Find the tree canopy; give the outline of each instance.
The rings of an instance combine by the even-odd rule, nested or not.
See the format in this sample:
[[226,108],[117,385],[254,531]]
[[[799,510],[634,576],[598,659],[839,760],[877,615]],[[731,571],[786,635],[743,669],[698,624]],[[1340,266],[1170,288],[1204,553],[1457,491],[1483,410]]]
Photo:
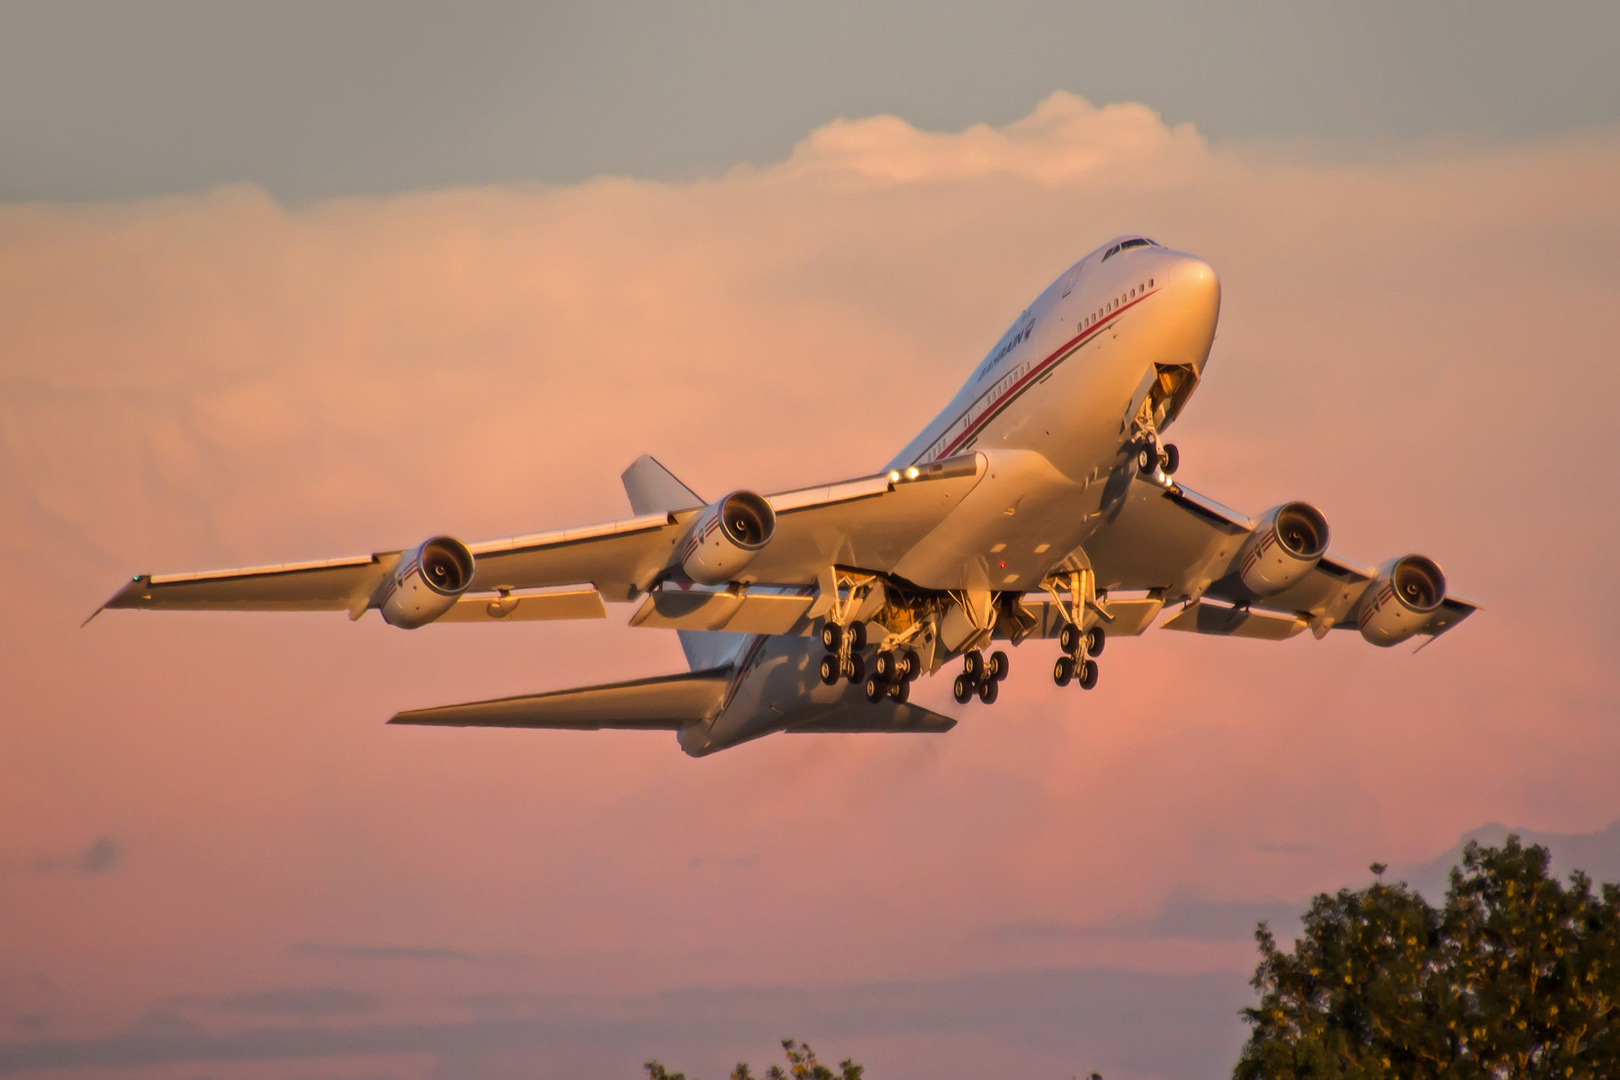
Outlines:
[[[785,1038],[782,1043],[788,1066],[786,1071],[779,1065],[770,1066],[762,1080],[855,1080],[863,1080],[864,1068],[849,1059],[841,1061],[838,1073],[819,1063],[810,1045]],[[648,1080],[687,1080],[685,1073],[670,1073],[657,1059],[644,1063]],[[729,1080],[759,1080],[746,1063],[738,1063],[730,1074]]]
[[1303,934],[1291,952],[1281,950],[1264,922],[1255,933],[1262,956],[1253,983],[1262,999],[1243,1013],[1253,1030],[1235,1070],[1236,1080],[1539,1080],[1620,1075],[1620,889],[1606,884],[1595,892],[1588,876],[1576,871],[1566,886],[1548,875],[1549,852],[1510,836],[1500,849],[1468,844],[1439,909],[1402,883],[1317,896],[1304,918]]

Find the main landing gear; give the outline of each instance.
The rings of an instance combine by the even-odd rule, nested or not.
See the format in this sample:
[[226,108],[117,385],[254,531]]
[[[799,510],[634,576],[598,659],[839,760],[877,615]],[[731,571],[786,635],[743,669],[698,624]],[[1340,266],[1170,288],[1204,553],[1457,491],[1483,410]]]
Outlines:
[[862,681],[865,677],[865,662],[861,652],[866,643],[865,627],[863,623],[856,621],[844,627],[832,622],[825,623],[821,632],[821,641],[828,654],[821,661],[819,672],[822,682],[827,685],[835,685],[841,678],[853,683]]
[[868,700],[877,703],[887,696],[899,703],[907,702],[911,684],[922,672],[921,658],[910,648],[880,650],[874,659],[872,673],[868,676],[865,660],[861,652],[867,645],[866,629],[862,622],[856,621],[845,627],[829,622],[822,627],[821,640],[827,652],[820,663],[819,672],[822,683],[831,686],[842,680],[862,685]]
[[873,703],[879,703],[886,695],[902,705],[908,700],[911,683],[921,674],[921,660],[915,651],[908,648],[898,651],[880,650],[874,659],[873,672],[865,681],[864,689],[867,699]]
[[966,704],[976,695],[985,704],[992,704],[997,700],[999,684],[1006,678],[1009,670],[1009,660],[1005,653],[998,650],[986,660],[982,652],[976,649],[963,654],[963,672],[954,680],[953,695],[958,704]]
[[1096,626],[1084,631],[1071,623],[1064,626],[1059,636],[1059,642],[1064,654],[1059,657],[1054,666],[1053,676],[1056,686],[1067,686],[1072,681],[1077,682],[1081,688],[1089,690],[1097,684],[1099,669],[1094,657],[1102,652],[1107,638],[1102,626]]

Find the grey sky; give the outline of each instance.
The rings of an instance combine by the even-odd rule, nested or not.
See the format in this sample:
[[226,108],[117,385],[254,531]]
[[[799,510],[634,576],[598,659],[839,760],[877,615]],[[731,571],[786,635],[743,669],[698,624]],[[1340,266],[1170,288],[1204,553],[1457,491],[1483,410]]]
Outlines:
[[0,200],[132,198],[249,180],[290,201],[456,184],[575,181],[601,172],[680,178],[780,159],[808,130],[834,117],[893,112],[925,128],[1011,121],[1059,87],[1100,102],[1140,100],[1219,139],[1327,138],[1379,142],[1431,136],[1518,140],[1620,122],[1620,5],[1446,0],[1436,3],[995,3],[673,3],[652,1],[610,5],[230,4],[0,4]]

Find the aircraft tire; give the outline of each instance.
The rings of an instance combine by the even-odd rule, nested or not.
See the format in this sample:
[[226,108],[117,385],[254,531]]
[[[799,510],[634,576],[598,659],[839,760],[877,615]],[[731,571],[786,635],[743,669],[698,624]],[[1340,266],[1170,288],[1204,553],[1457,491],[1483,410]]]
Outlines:
[[991,655],[987,670],[988,679],[998,682],[1005,680],[1009,672],[1009,660],[1005,652],[998,650]]
[[1068,685],[1073,679],[1075,666],[1073,658],[1067,655],[1063,655],[1058,658],[1054,667],[1053,676],[1055,684],[1060,687]]
[[964,654],[963,660],[964,664],[963,674],[976,684],[984,674],[984,659],[982,654],[979,650],[975,649]]
[[838,658],[833,655],[828,655],[821,661],[819,674],[823,685],[833,685],[837,683],[842,673]]
[[1145,475],[1152,475],[1157,468],[1159,463],[1152,444],[1146,444],[1139,449],[1137,455],[1137,465],[1140,472]]
[[889,690],[889,684],[875,675],[866,678],[864,689],[865,695],[868,701],[874,704],[880,702]]
[[980,701],[987,705],[993,704],[997,699],[1000,685],[995,679],[986,679],[977,688]]
[[1070,623],[1064,626],[1060,632],[1059,640],[1060,646],[1063,652],[1072,656],[1080,649],[1080,631],[1074,624]]
[[843,633],[841,628],[837,623],[826,622],[821,631],[821,640],[826,652],[833,653],[838,651],[842,643]]
[[1079,684],[1082,689],[1089,690],[1096,686],[1099,675],[1099,669],[1095,661],[1087,659],[1084,663],[1084,668],[1078,679]]
[[1175,473],[1179,465],[1179,453],[1175,444],[1164,444],[1163,451],[1162,471],[1168,476]]
[[974,695],[976,684],[967,675],[963,674],[957,676],[953,685],[953,695],[958,704],[967,704]]
[[1089,656],[1098,656],[1103,652],[1106,641],[1106,632],[1102,626],[1094,626],[1087,632],[1086,643],[1086,651]]
[[905,704],[909,697],[910,683],[903,679],[888,686],[888,694],[898,704]]
[[847,673],[850,683],[862,683],[866,676],[866,666],[863,657],[858,654],[852,654],[847,661]]
[[921,673],[921,661],[919,656],[913,649],[906,649],[902,657],[901,666],[902,676],[905,681],[910,682],[918,678]]
[[877,653],[874,664],[874,673],[885,681],[891,681],[896,677],[897,669],[897,659],[892,652],[884,650]]
[[858,651],[866,647],[867,639],[864,622],[854,621],[847,628],[851,649]]

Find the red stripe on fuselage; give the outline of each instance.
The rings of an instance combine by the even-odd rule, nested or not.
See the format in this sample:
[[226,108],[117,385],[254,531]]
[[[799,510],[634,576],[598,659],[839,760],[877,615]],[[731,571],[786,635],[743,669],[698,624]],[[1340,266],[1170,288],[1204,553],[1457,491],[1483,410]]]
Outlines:
[[[939,460],[949,457],[963,442],[978,433],[1003,406],[1020,393],[1032,382],[1090,337],[1111,325],[1115,317],[1158,291],[1154,289],[1121,306],[1089,328],[1067,341],[1010,387],[984,410],[979,419],[932,459]],[[981,397],[965,410],[961,416],[971,413]],[[960,416],[946,425],[946,430],[959,420]]]

